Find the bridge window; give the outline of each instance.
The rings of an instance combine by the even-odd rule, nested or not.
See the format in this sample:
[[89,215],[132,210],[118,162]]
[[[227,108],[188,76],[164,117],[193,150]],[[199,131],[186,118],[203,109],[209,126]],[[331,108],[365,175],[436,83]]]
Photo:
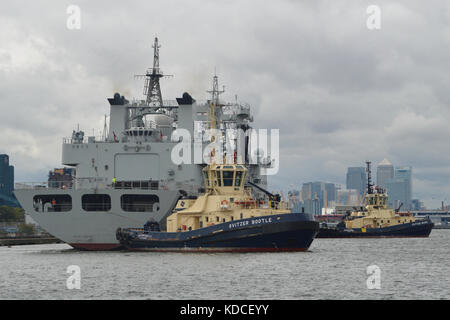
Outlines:
[[159,210],[158,206],[159,202],[159,197],[155,195],[139,194],[125,194],[121,196],[121,206],[122,210],[129,212],[151,212]]
[[111,198],[109,195],[105,194],[86,194],[82,196],[82,206],[83,210],[91,212],[102,211],[109,211],[111,208]]
[[220,178],[219,172],[213,171],[212,174],[213,174],[212,178],[214,181],[215,186],[217,184],[220,188],[221,186],[221,176]]
[[40,212],[66,212],[72,210],[72,199],[70,195],[62,194],[57,194],[53,195],[38,195],[34,196],[33,200],[33,204],[35,211]]
[[222,172],[223,176],[223,183],[224,187],[229,186],[233,186],[233,176],[234,172],[232,171],[224,171]]
[[235,186],[238,187],[242,184],[241,183],[243,172],[241,171],[237,171],[236,173]]

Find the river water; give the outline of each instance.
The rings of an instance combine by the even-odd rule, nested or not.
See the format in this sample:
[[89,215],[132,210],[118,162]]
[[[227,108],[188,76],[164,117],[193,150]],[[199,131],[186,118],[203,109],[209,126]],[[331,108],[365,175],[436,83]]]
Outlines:
[[[76,251],[66,244],[0,247],[0,299],[450,299],[450,230],[433,230],[429,238],[401,239],[315,239],[308,252],[290,253],[216,253],[212,254],[178,253],[91,252]],[[75,273],[68,273],[68,266],[75,266]],[[79,283],[79,289],[72,286]]]

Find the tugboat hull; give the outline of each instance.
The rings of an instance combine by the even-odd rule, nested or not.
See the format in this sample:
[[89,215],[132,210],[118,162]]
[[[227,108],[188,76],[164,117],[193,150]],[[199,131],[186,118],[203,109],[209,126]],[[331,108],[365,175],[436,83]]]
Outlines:
[[312,220],[311,215],[294,213],[251,218],[227,222],[191,231],[177,232],[161,232],[132,229],[117,229],[117,238],[124,247],[130,250],[143,251],[224,252],[250,252],[307,251],[319,229],[319,223]]
[[377,238],[400,237],[428,237],[433,227],[433,222],[426,220],[422,221],[417,221],[383,228],[359,229],[342,229],[321,227],[316,237],[317,238]]

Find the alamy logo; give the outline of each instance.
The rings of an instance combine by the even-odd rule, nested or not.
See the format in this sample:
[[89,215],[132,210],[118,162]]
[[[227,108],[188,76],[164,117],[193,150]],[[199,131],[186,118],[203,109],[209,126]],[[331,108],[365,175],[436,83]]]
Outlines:
[[79,6],[75,5],[69,5],[67,8],[66,12],[69,16],[67,19],[66,25],[69,30],[77,30],[81,29],[81,10]]
[[184,164],[213,164],[241,164],[245,163],[261,165],[261,175],[276,175],[279,169],[279,129],[270,129],[270,143],[269,145],[268,129],[251,129],[244,132],[242,129],[229,129],[224,131],[216,129],[208,129],[203,131],[198,127],[196,128],[193,140],[188,130],[180,128],[174,131],[171,138],[173,142],[178,142],[172,150],[171,157],[172,162],[177,165]]
[[371,5],[367,7],[366,12],[369,15],[366,22],[366,25],[369,30],[377,30],[381,29],[381,10],[379,6],[377,5]]
[[369,276],[367,279],[366,284],[368,289],[370,290],[377,289],[381,289],[381,269],[377,266],[375,265],[371,265],[367,267],[366,272]]
[[71,265],[67,267],[67,273],[71,274],[67,279],[66,283],[67,289],[71,290],[74,289],[81,289],[81,270],[79,266],[75,265]]

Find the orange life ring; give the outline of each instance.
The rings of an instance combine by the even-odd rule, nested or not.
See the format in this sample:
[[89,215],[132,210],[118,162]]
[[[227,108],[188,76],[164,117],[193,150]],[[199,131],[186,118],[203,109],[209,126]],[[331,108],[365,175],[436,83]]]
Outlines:
[[227,206],[228,205],[228,201],[226,200],[222,200],[221,203],[222,206]]

